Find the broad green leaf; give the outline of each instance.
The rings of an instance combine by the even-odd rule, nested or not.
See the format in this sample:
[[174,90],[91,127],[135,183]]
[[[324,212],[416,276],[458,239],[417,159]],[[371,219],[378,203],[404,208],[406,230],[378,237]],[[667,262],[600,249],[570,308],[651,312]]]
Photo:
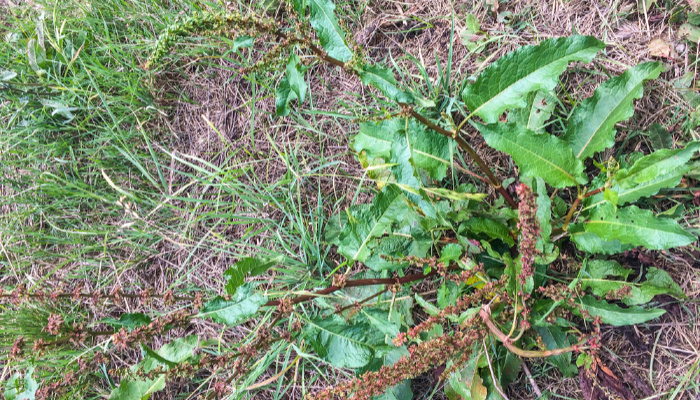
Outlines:
[[238,50],[240,48],[249,48],[253,46],[254,44],[254,37],[246,36],[239,36],[234,39],[232,49],[234,51]]
[[308,5],[308,0],[294,0],[292,1],[293,5],[293,8],[302,19],[305,17],[305,12]]
[[557,101],[555,94],[551,91],[538,91],[529,94],[527,104],[524,108],[518,108],[509,112],[508,117],[508,122],[512,122],[524,126],[537,133],[544,132],[545,125],[551,116]]
[[227,280],[226,291],[229,295],[233,295],[236,291],[244,282],[246,275],[256,276],[261,274],[271,267],[282,261],[282,257],[280,256],[270,259],[245,257],[224,272],[224,276]]
[[[546,347],[550,350],[568,347],[571,343],[570,339],[567,335],[560,327],[554,326],[535,326],[534,328],[537,333],[542,339]],[[571,363],[572,353],[566,353],[546,358],[557,367],[564,377],[572,377],[576,375],[579,370]]]
[[145,314],[141,313],[125,313],[120,315],[120,317],[118,320],[114,318],[106,318],[101,322],[103,322],[117,329],[126,328],[130,331],[137,327],[151,323],[151,318]]
[[459,244],[451,243],[446,245],[441,249],[440,256],[440,262],[444,263],[448,266],[451,262],[458,261],[462,255],[462,248]]
[[477,126],[489,146],[497,150],[508,153],[519,166],[521,175],[525,177],[537,177],[541,178],[550,185],[559,188],[587,183],[587,179],[583,172],[583,165],[581,161],[575,158],[572,151],[567,144],[557,137],[547,134],[537,134],[523,126],[512,123],[500,123]]
[[467,86],[461,95],[471,114],[481,117],[488,123],[496,122],[501,114],[508,109],[526,107],[528,93],[540,90],[553,90],[558,83],[558,78],[570,62],[577,61],[590,62],[595,56],[597,52],[605,47],[604,43],[592,37],[576,35],[576,36],[548,39],[535,46],[524,46],[502,57],[488,67],[479,75],[474,83]]
[[336,17],[334,12],[335,6],[332,0],[308,0],[310,10],[311,24],[318,36],[322,46],[329,56],[345,62],[352,58],[352,52],[348,47],[345,40],[345,34],[338,25]]
[[432,240],[416,235],[411,235],[411,237],[407,237],[403,235],[395,235],[379,239],[379,244],[372,249],[372,253],[364,262],[366,266],[374,271],[391,270],[396,270],[404,268],[408,266],[408,262],[395,262],[386,258],[386,256],[395,257],[405,257],[410,256],[425,257],[432,246]]
[[603,83],[597,88],[592,97],[584,100],[574,112],[567,126],[567,130],[563,138],[572,148],[576,157],[583,160],[613,145],[615,141],[615,124],[631,118],[634,112],[633,101],[643,96],[643,85],[645,81],[657,78],[662,70],[661,62],[651,62],[638,65],[619,76]]
[[448,280],[443,282],[438,290],[437,303],[441,310],[450,305],[455,305],[457,300],[461,294],[460,287],[455,282]]
[[424,170],[435,180],[440,181],[445,178],[447,169],[450,165],[453,152],[454,141],[429,129],[413,120],[409,120],[407,136],[411,154],[411,159],[414,167]]
[[642,246],[654,250],[660,250],[687,245],[697,240],[697,237],[685,231],[676,221],[665,218],[656,218],[651,211],[640,209],[635,206],[631,206],[614,210],[612,206],[605,204],[597,209],[583,225],[586,232],[594,233],[603,240],[618,240],[623,244],[629,244],[635,246]]
[[385,186],[383,191],[377,194],[373,200],[372,207],[353,216],[343,228],[340,238],[338,252],[350,259],[364,262],[370,256],[369,245],[373,238],[384,235],[392,223],[401,221],[405,217],[409,210],[400,190],[394,185]]
[[474,351],[465,366],[451,374],[447,382],[445,389],[445,393],[450,400],[462,400],[467,399],[471,400],[475,398],[485,398],[483,382],[478,373],[478,359],[482,357],[481,353]]
[[[700,142],[691,142],[684,149],[671,150],[667,149],[659,150],[649,155],[639,158],[630,168],[620,169],[614,176],[614,183],[611,189],[617,192],[619,205],[630,203],[642,198],[657,194],[660,189],[678,186],[684,175],[690,171],[691,167],[688,163],[700,147]],[[600,195],[595,195],[591,199],[584,209],[590,209],[598,206],[606,200]]]
[[203,308],[197,316],[199,318],[210,318],[216,322],[225,324],[230,326],[237,325],[253,317],[261,306],[267,302],[267,298],[259,293],[254,293],[249,284],[239,286],[239,288],[230,300],[226,300],[219,296],[205,304]]
[[396,86],[397,82],[392,71],[388,68],[383,67],[376,65],[365,65],[359,73],[362,82],[366,85],[371,85],[378,89],[390,100],[403,103],[412,103],[414,99],[410,93],[399,90]]
[[474,234],[484,234],[490,237],[490,238],[499,239],[509,244],[513,245],[514,241],[507,226],[502,223],[489,218],[481,217],[471,217],[460,225],[459,232],[463,233],[468,231]]
[[390,341],[398,335],[401,323],[401,314],[394,310],[391,314],[387,311],[374,308],[362,309],[362,313],[366,316],[372,328],[380,332],[388,337]]
[[280,83],[276,90],[276,116],[288,116],[290,111],[289,106],[290,101],[298,99],[300,105],[303,103],[307,87],[304,77],[303,67],[300,62],[299,58],[296,54],[292,54],[289,59],[286,68],[286,74]]
[[570,238],[576,244],[578,249],[585,252],[593,254],[606,254],[610,255],[614,254],[618,254],[633,248],[634,246],[627,244],[622,244],[618,239],[608,240],[604,240],[594,233],[585,231],[583,224],[574,224],[569,227]]
[[633,270],[622,267],[617,261],[611,260],[594,260],[586,262],[586,272],[592,279],[599,279],[606,278],[611,276],[616,277],[621,277],[625,280]]
[[[599,316],[604,323],[616,326],[634,325],[646,322],[650,320],[655,319],[666,313],[664,309],[646,309],[637,306],[625,308],[622,308],[614,304],[611,304],[604,300],[598,300],[588,295],[581,298],[578,303],[581,308],[587,311],[592,317]],[[574,309],[575,313],[579,314],[578,310]]]
[[[132,367],[132,373],[140,369],[147,373],[159,366],[166,370],[172,366],[180,363],[186,360],[192,356],[197,344],[197,336],[192,335],[185,338],[178,339],[162,347],[157,351],[150,351],[150,355],[147,355],[142,362]],[[128,377],[123,378],[118,387],[112,390],[109,398],[112,400],[146,400],[150,398],[152,394],[165,388],[165,375],[162,374],[153,379],[135,379]]]
[[319,356],[338,368],[359,368],[368,364],[373,358],[375,349],[369,342],[367,335],[371,329],[367,324],[361,324],[349,325],[340,315],[334,314],[330,317],[310,319],[304,328],[304,335],[312,346]]
[[[622,301],[627,305],[639,305],[647,303],[653,299],[653,297],[659,294],[669,294],[679,298],[684,298],[685,296],[681,289],[665,271],[652,267],[648,270],[645,281],[641,283],[628,282],[624,280],[631,271],[622,267],[616,261],[600,261],[596,262],[589,262],[586,270],[588,273],[580,279],[581,285],[584,290],[590,288],[593,294],[599,297],[606,297],[609,293],[617,291],[629,285],[630,295],[623,298]],[[608,278],[609,277],[622,277],[617,280]]]
[[454,146],[454,141],[427,129],[412,119],[407,124],[405,119],[394,118],[377,123],[372,122],[362,123],[353,143],[354,150],[358,152],[365,152],[369,159],[381,158],[386,162],[392,164],[391,169],[397,182],[417,189],[422,186],[416,175],[415,167],[426,171],[434,180],[442,180],[446,175],[447,169],[451,162]]
[[29,367],[24,375],[24,379],[20,373],[16,373],[9,379],[7,381],[4,392],[4,399],[9,400],[34,400],[36,392],[39,387],[38,383],[32,376],[35,367]]

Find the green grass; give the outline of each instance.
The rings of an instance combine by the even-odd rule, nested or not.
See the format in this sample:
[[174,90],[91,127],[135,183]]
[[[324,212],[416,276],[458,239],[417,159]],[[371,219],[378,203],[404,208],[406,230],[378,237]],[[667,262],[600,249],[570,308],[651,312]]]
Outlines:
[[[0,130],[0,278],[5,292],[21,282],[34,289],[85,282],[90,289],[108,289],[118,283],[126,292],[155,286],[164,277],[164,290],[222,292],[224,283],[221,270],[245,255],[280,257],[284,260],[275,270],[273,283],[299,292],[317,287],[332,269],[327,263],[330,251],[322,235],[326,213],[336,211],[340,204],[318,184],[341,162],[336,156],[326,157],[322,146],[319,152],[309,152],[298,145],[286,145],[277,138],[286,135],[285,126],[261,132],[251,121],[250,136],[267,138],[274,151],[261,155],[252,143],[238,148],[225,144],[213,154],[193,156],[178,151],[174,136],[163,122],[170,110],[159,105],[180,95],[160,88],[157,75],[142,68],[160,32],[180,15],[219,5],[182,1],[109,0],[81,2],[72,0],[55,3],[43,0],[44,12],[21,6],[6,14],[4,40],[0,44]],[[59,313],[69,322],[83,322],[93,328],[105,312],[88,312],[70,307],[22,307],[17,313],[0,304],[0,347],[6,352],[19,334],[33,340],[47,336],[41,330],[50,314]],[[44,357],[32,377],[41,382],[75,367],[75,350],[61,350]],[[95,398],[107,396],[116,383],[111,375],[86,375],[66,397]],[[268,369],[280,371],[295,361],[289,344],[272,349],[241,385],[250,385]],[[326,134],[300,118],[294,125],[306,142],[327,140]],[[178,49],[178,57],[207,54],[215,45],[192,41]],[[279,76],[246,76],[265,96]],[[265,165],[285,166],[286,173],[279,179],[270,179],[257,173]],[[227,348],[241,339],[221,329],[221,341],[209,349]],[[274,398],[284,398],[292,383],[280,380],[274,389],[266,388]],[[315,378],[326,374],[303,359],[296,365],[302,372],[308,369],[316,376],[303,385],[315,384]],[[206,390],[214,376],[194,379],[192,390]],[[36,359],[14,366],[10,373],[26,371]],[[107,337],[87,352],[108,345]],[[175,65],[166,67],[177,74],[186,74]],[[143,310],[155,317],[158,310]],[[255,110],[255,100],[247,105]]]

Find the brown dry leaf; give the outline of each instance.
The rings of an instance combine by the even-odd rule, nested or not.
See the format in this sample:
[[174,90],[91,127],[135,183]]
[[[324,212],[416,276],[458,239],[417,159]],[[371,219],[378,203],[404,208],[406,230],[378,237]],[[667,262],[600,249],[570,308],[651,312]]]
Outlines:
[[669,59],[676,59],[678,55],[672,45],[662,39],[654,39],[649,42],[648,48],[651,56],[657,57],[661,57]]
[[617,377],[613,373],[596,355],[590,369],[584,369],[579,372],[579,384],[585,400],[615,400],[619,399],[626,400],[634,400],[634,395],[626,385]]

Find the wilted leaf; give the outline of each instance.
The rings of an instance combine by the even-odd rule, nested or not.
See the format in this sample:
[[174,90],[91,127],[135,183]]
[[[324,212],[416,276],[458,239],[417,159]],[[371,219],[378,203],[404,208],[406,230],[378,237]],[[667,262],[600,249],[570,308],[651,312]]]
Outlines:
[[675,50],[671,44],[667,42],[662,39],[652,39],[649,43],[648,47],[651,56],[656,57],[660,57],[670,59],[676,59],[678,56]]
[[583,172],[583,163],[576,158],[567,143],[556,137],[548,134],[537,134],[523,126],[512,123],[499,123],[477,126],[489,146],[501,151],[508,153],[519,166],[521,175],[525,177],[540,177],[552,186],[559,188],[587,183],[587,179]]
[[329,56],[345,62],[353,56],[345,41],[345,34],[338,25],[336,17],[334,12],[335,6],[332,0],[308,0],[310,7],[311,24],[318,36],[322,46]]
[[569,63],[575,61],[590,62],[599,50],[605,47],[604,43],[593,37],[576,35],[568,37],[544,40],[540,44],[533,46],[524,46],[502,57],[488,67],[479,75],[474,83],[467,86],[461,95],[467,107],[472,114],[480,117],[488,123],[496,122],[501,114],[507,109],[518,108],[526,106],[526,95],[536,90],[552,90],[557,85],[559,76],[566,68]]
[[615,124],[630,118],[634,112],[633,101],[643,96],[643,85],[645,81],[657,78],[662,70],[661,63],[657,62],[639,64],[617,77],[604,82],[597,88],[592,97],[585,100],[577,107],[568,124],[563,140],[570,144],[576,157],[583,160],[613,145],[615,141]]
[[203,308],[197,316],[199,318],[210,318],[216,322],[225,324],[229,326],[237,325],[253,317],[260,307],[267,302],[267,298],[259,293],[253,292],[250,285],[246,284],[239,287],[235,294],[229,301],[219,296],[205,304]]

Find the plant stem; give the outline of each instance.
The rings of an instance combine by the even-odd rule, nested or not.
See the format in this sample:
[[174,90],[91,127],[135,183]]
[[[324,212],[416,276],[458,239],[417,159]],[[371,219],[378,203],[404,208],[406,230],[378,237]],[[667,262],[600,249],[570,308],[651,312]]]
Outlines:
[[501,182],[490,169],[485,162],[476,152],[470,144],[460,135],[458,131],[451,132],[443,128],[429,120],[420,114],[411,107],[405,104],[401,103],[402,106],[406,107],[411,116],[412,116],[432,130],[440,134],[449,138],[453,138],[462,149],[476,162],[479,167],[487,176],[492,186],[503,196],[510,206],[512,208],[517,208],[517,204],[501,184]]
[[587,341],[582,341],[574,345],[568,347],[556,349],[540,351],[528,350],[524,350],[514,345],[510,339],[499,329],[490,317],[491,313],[488,305],[484,305],[479,312],[479,315],[493,335],[509,350],[520,357],[529,358],[542,358],[561,354],[586,349],[580,346]]
[[[479,167],[487,176],[491,184],[505,199],[512,208],[517,208],[517,205],[508,192],[502,187],[501,182],[493,173],[485,162],[465,139],[459,135],[460,130],[464,123],[463,123],[454,131],[449,131],[443,128],[429,120],[416,111],[413,107],[406,103],[396,102],[413,117],[432,130],[442,135],[455,140],[460,147],[476,162]],[[317,55],[323,61],[342,68],[347,71],[348,69],[346,63],[330,56],[323,50],[312,43],[303,39],[297,38],[299,42],[306,43],[311,51]],[[277,31],[276,35],[283,39],[288,39],[288,36],[281,32]],[[358,74],[353,69],[351,73]]]
[[[347,287],[352,287],[376,285],[391,284],[403,284],[421,280],[437,275],[438,271],[434,270],[427,274],[422,272],[405,276],[401,278],[387,278],[367,279],[351,280],[346,282],[344,286],[331,286],[314,292],[310,294],[297,296],[291,299],[291,304],[296,304],[307,301],[319,296],[327,295]],[[264,306],[277,306],[280,304],[280,300],[272,300],[267,302]],[[452,270],[458,268],[458,266],[454,266],[447,269]]]

